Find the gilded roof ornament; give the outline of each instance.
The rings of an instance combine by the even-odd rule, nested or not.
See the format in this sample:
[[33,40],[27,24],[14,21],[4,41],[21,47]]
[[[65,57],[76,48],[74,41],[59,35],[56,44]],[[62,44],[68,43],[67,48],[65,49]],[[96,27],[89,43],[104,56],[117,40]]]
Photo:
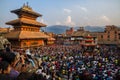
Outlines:
[[30,11],[32,11],[32,8],[28,5],[28,1],[26,4],[24,2],[22,9]]

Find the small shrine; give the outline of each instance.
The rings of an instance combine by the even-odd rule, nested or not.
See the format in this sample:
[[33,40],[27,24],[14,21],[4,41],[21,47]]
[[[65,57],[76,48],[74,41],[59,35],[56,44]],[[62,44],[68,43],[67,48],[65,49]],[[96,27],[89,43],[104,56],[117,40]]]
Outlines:
[[93,36],[90,36],[89,34],[86,36],[84,36],[84,46],[96,46],[95,40]]
[[83,48],[85,48],[89,51],[93,51],[96,46],[97,46],[97,42],[96,37],[94,37],[88,34],[89,35],[84,36],[84,40],[82,45],[85,47]]

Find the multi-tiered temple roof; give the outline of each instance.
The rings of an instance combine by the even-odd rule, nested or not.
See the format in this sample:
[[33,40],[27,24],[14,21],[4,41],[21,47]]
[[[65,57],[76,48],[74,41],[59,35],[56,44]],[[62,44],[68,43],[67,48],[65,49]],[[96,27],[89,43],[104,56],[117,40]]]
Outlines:
[[[35,46],[44,45],[44,41],[46,44],[47,39],[48,41],[50,37],[42,32],[40,30],[41,27],[46,27],[46,25],[42,23],[37,21],[37,17],[42,17],[42,15],[34,11],[33,11],[31,7],[27,5],[23,5],[20,9],[12,10],[11,12],[16,14],[18,17],[18,19],[13,20],[6,23],[6,24],[11,25],[13,26],[14,30],[7,34],[6,35],[6,36],[11,42],[13,44],[15,43],[14,41],[16,40],[16,44],[21,44],[19,46],[23,47],[25,46],[29,47],[31,46]],[[18,45],[14,45],[16,46]],[[34,44],[35,43],[37,44]]]
[[19,9],[13,10],[11,12],[16,14],[17,15],[19,19],[13,20],[6,23],[6,24],[10,25],[14,25],[12,26],[19,24],[27,24],[36,26],[41,27],[45,27],[46,25],[37,21],[36,20],[37,17],[41,17],[42,15],[38,13],[33,11],[32,8],[27,5],[22,5],[24,6]]

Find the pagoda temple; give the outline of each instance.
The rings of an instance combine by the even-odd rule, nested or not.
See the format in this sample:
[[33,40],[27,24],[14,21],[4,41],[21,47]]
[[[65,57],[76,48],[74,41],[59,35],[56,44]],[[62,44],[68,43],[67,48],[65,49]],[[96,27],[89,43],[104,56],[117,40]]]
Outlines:
[[84,36],[84,44],[83,45],[88,47],[95,46],[97,45],[96,40],[97,39],[92,36],[88,34],[87,36]]
[[6,24],[11,25],[13,26],[14,30],[5,35],[7,39],[11,42],[11,46],[14,48],[21,48],[32,47],[36,47],[47,44],[47,39],[48,41],[49,36],[40,31],[41,26],[42,27],[46,27],[46,25],[37,21],[36,22],[37,17],[42,17],[42,15],[32,10],[33,9],[29,6],[24,4],[20,9],[12,10],[11,12],[16,14],[18,17],[18,19],[13,20],[6,23]]

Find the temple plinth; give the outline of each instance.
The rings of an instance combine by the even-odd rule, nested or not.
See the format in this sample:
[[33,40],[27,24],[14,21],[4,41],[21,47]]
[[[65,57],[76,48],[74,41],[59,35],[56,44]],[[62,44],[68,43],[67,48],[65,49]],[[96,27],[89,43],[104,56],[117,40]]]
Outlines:
[[35,47],[39,46],[44,45],[46,44],[49,37],[49,36],[40,31],[41,26],[42,27],[46,27],[46,25],[35,20],[39,17],[42,17],[42,15],[34,11],[33,10],[30,6],[26,5],[23,5],[20,9],[12,10],[11,12],[16,14],[18,17],[18,19],[13,20],[6,23],[6,24],[11,25],[13,26],[14,30],[12,31],[7,34],[6,33],[6,38],[11,42],[12,46],[12,47],[17,48],[33,47],[35,46]]

